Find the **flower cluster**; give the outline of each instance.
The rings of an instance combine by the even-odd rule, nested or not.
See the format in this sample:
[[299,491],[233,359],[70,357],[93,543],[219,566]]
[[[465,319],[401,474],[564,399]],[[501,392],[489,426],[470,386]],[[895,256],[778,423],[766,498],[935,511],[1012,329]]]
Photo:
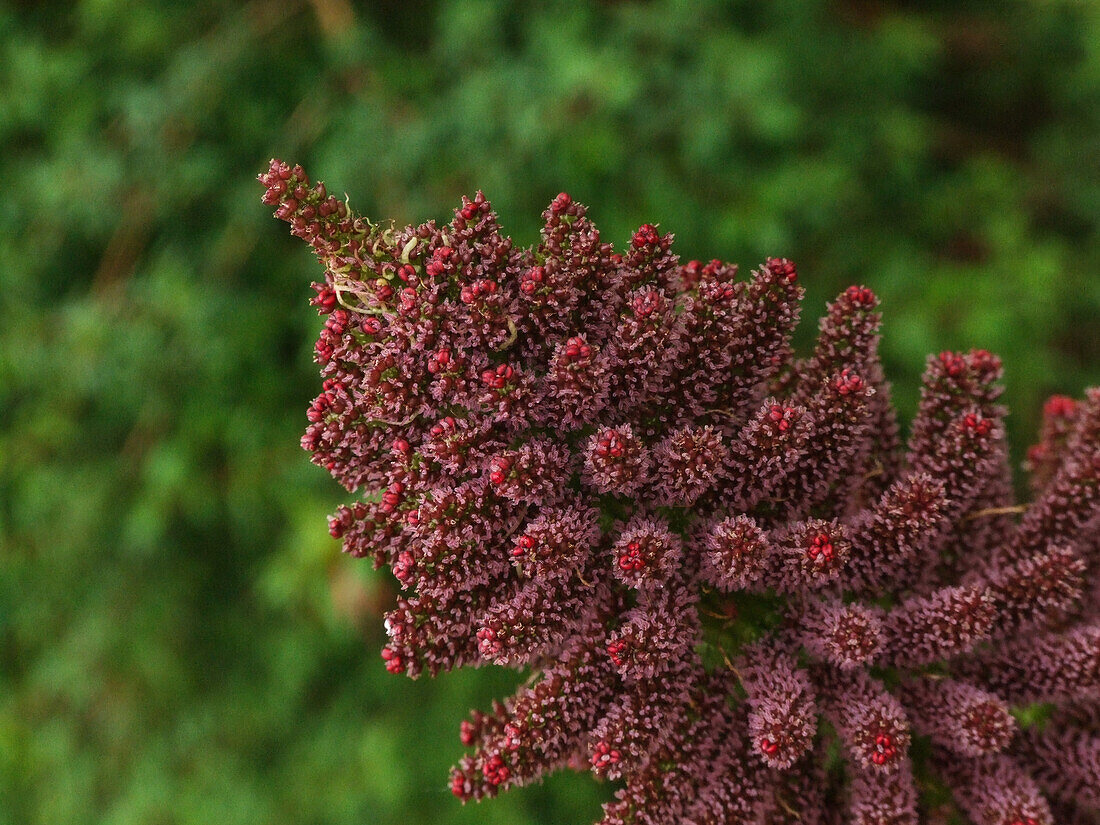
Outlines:
[[908,443],[902,444],[876,348],[880,318],[870,289],[850,287],[828,307],[813,353],[797,359],[789,345],[803,295],[793,263],[772,258],[744,279],[731,264],[678,261],[668,235],[644,224],[619,253],[603,241],[582,207],[563,192],[548,205],[539,244],[516,249],[482,195],[463,200],[451,222],[396,229],[359,218],[296,167],[274,160],[261,179],[267,203],[315,250],[325,271],[312,302],[326,320],[315,349],[324,389],[308,410],[303,446],[358,500],[337,510],[329,526],[348,552],[392,569],[401,593],[386,619],[385,667],[412,676],[490,662],[533,673],[515,695],[463,723],[460,738],[469,751],[453,771],[451,789],[462,800],[480,799],[562,768],[589,770],[618,784],[602,825],[849,822],[870,825],[944,822],[960,813],[979,825],[1034,825],[1100,821],[1100,392],[1050,401],[1039,444],[1028,453],[1033,502],[1016,505],[999,396],[1000,363],[986,351],[930,357]]

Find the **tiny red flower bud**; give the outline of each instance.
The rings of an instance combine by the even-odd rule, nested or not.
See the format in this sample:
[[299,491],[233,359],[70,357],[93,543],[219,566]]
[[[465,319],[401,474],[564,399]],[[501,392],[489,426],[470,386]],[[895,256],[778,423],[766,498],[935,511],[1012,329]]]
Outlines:
[[975,435],[980,437],[988,435],[992,429],[992,421],[975,413],[968,413],[961,418],[960,427],[964,433]]
[[1054,395],[1047,400],[1044,406],[1044,412],[1046,416],[1053,418],[1068,418],[1074,415],[1076,408],[1076,401],[1072,398],[1062,395]]
[[876,301],[875,295],[869,288],[852,285],[846,290],[845,294],[848,299],[857,306],[865,308],[873,307]]
[[467,799],[470,795],[469,783],[463,774],[458,771],[454,771],[452,778],[451,790],[453,795],[461,799]]
[[536,546],[536,542],[534,538],[528,535],[522,535],[517,541],[517,543],[512,552],[513,557],[521,557],[525,555]]
[[655,291],[649,290],[633,297],[631,303],[631,307],[635,315],[639,318],[647,318],[660,307],[661,301],[659,294]]
[[786,259],[772,258],[768,258],[765,264],[768,270],[777,276],[780,280],[790,284],[796,283],[797,278],[797,272],[794,263]]
[[392,674],[397,674],[403,672],[405,668],[403,658],[397,651],[386,645],[381,652],[381,657],[385,662],[386,670]]
[[412,554],[407,551],[402,551],[392,566],[392,570],[395,576],[400,582],[405,583],[411,578],[413,569],[413,559]]
[[625,660],[625,655],[628,649],[628,643],[622,640],[618,640],[609,643],[606,648],[610,658],[616,667],[621,667]]
[[659,242],[660,238],[656,229],[652,224],[643,224],[635,233],[632,239],[632,245],[636,250],[648,245],[655,245]]
[[846,368],[837,377],[834,382],[835,389],[842,395],[846,395],[862,391],[865,385],[863,379],[858,375]]
[[498,654],[504,648],[496,633],[491,627],[483,627],[476,632],[476,639],[478,643],[478,650],[483,657],[490,658]]
[[572,202],[571,198],[566,192],[561,192],[554,200],[551,205],[551,211],[554,213],[559,213],[567,209]]
[[541,266],[537,266],[530,269],[526,272],[521,280],[520,289],[525,295],[531,295],[535,293],[539,286],[545,280],[545,269]]
[[591,764],[594,770],[598,772],[618,763],[621,759],[621,755],[619,751],[611,748],[607,742],[601,741],[594,746],[592,755],[590,759]]
[[815,561],[822,560],[826,563],[831,562],[834,556],[834,547],[829,536],[823,532],[814,536],[811,540],[807,553],[810,558]]
[[487,781],[493,785],[499,785],[504,782],[509,778],[510,774],[509,768],[504,764],[502,757],[498,755],[494,755],[487,761],[483,767],[483,773]]
[[640,545],[636,540],[628,543],[625,551],[619,556],[618,561],[619,567],[625,571],[635,571],[643,569],[646,565],[645,559],[642,554]]
[[963,373],[966,367],[965,360],[959,354],[948,351],[944,351],[939,354],[938,358],[947,374],[952,377],[957,377]]

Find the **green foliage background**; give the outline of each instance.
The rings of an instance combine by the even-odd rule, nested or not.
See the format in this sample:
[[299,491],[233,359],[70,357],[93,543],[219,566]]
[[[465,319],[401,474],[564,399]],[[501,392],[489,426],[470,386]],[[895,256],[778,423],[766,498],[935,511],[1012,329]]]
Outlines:
[[340,555],[324,524],[341,492],[296,446],[316,384],[310,349],[320,322],[307,304],[315,266],[306,248],[270,217],[254,178],[272,154],[302,163],[365,214],[408,222],[447,216],[460,195],[482,187],[521,243],[535,241],[541,209],[560,189],[587,203],[607,238],[623,243],[642,221],[660,221],[686,257],[722,257],[751,267],[773,253],[797,260],[809,292],[801,341],[808,344],[825,301],[851,282],[869,284],[883,299],[885,363],[903,411],[911,413],[925,354],[947,348],[989,347],[1004,356],[1017,457],[1031,440],[1043,398],[1100,380],[1100,4],[1062,0],[579,2],[277,0],[175,2],[89,0],[0,5],[0,825],[183,823],[581,823],[595,820],[602,790],[590,779],[565,776],[480,806],[460,807],[448,794],[446,767],[458,757],[457,725],[467,710],[511,689],[516,675],[482,669],[414,683],[386,674],[377,655],[392,581]]

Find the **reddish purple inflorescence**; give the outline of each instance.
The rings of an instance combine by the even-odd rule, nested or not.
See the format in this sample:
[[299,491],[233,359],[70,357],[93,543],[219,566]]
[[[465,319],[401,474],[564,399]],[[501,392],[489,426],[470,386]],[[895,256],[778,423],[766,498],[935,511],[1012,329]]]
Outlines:
[[616,254],[566,193],[551,201],[538,246],[518,250],[504,234],[483,195],[464,200],[450,223],[396,229],[359,218],[296,167],[274,160],[261,179],[267,203],[315,250],[325,270],[312,303],[326,320],[315,349],[324,389],[309,408],[303,446],[358,500],[336,511],[329,528],[349,553],[391,568],[401,593],[386,619],[385,667],[410,676],[493,662],[533,673],[515,695],[461,724],[461,742],[470,749],[452,773],[451,790],[462,800],[479,799],[561,768],[587,769],[618,784],[603,825],[854,823],[876,825],[970,821],[982,825],[1100,823],[1100,392],[1049,401],[1040,441],[1027,455],[1034,501],[1016,506],[1000,405],[1000,362],[987,352],[943,353],[928,359],[918,412],[903,446],[879,360],[877,298],[865,287],[850,287],[828,307],[813,354],[796,359],[789,344],[803,294],[792,262],[771,258],[744,280],[732,264],[678,261],[668,236],[648,223]]

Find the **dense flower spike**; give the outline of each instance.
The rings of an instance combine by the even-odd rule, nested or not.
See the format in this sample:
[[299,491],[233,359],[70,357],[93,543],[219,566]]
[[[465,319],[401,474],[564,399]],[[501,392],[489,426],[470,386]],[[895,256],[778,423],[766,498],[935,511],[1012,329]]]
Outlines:
[[621,533],[612,548],[613,568],[617,577],[625,584],[633,588],[661,587],[668,583],[679,567],[682,554],[682,545],[680,537],[673,533],[662,520],[645,517],[635,517]]
[[[328,526],[347,552],[391,569],[400,596],[386,618],[385,668],[415,677],[469,664],[502,663],[533,674],[514,696],[462,723],[460,738],[469,751],[452,773],[451,789],[462,801],[480,799],[562,768],[587,769],[620,785],[604,810],[603,825],[910,825],[946,822],[954,806],[978,825],[1046,825],[1100,820],[1100,390],[1048,402],[1038,444],[1027,454],[1034,504],[1017,506],[999,404],[1001,363],[988,352],[942,353],[929,359],[908,445],[902,448],[880,357],[878,299],[867,287],[851,286],[829,305],[812,354],[795,360],[790,343],[803,291],[793,262],[773,257],[742,280],[733,264],[677,260],[670,235],[644,224],[617,253],[567,193],[552,199],[536,247],[516,249],[482,193],[463,200],[450,223],[398,228],[361,219],[298,168],[273,160],[262,176],[263,200],[316,252],[323,271],[309,300],[324,320],[315,349],[323,386],[307,409],[303,448],[358,500],[337,509]],[[947,787],[955,801],[919,808]]]
[[896,770],[892,772],[874,771],[863,771],[856,773],[852,781],[850,805],[848,814],[851,825],[914,825],[918,824],[917,803],[917,793],[910,761],[906,758],[899,762]]
[[794,474],[802,463],[809,449],[809,439],[814,432],[813,421],[804,407],[781,402],[769,397],[735,436],[730,447],[724,474],[725,484],[722,488],[726,506],[733,511],[748,510],[766,498],[774,495],[783,481]]
[[1020,748],[1022,759],[1042,788],[1057,798],[1100,809],[1100,736],[1080,729],[1051,726],[1041,732],[1032,730],[1022,737]]
[[855,516],[850,530],[851,552],[847,583],[853,591],[874,595],[899,580],[913,580],[922,564],[926,562],[924,556],[946,524],[943,512],[946,502],[943,485],[925,474],[913,474],[900,479],[889,488],[874,505]]
[[995,572],[988,583],[988,592],[997,615],[996,636],[1007,636],[1021,630],[1056,625],[1077,605],[1082,597],[1086,565],[1073,550],[1063,547],[1055,547]]
[[799,669],[796,661],[788,655],[758,645],[747,651],[736,671],[746,692],[749,709],[748,725],[753,747],[760,759],[770,767],[781,769],[789,768],[810,749],[817,727],[817,711],[813,689],[807,674]]
[[899,694],[916,731],[929,737],[934,744],[965,757],[976,757],[1004,750],[1012,740],[1017,728],[1007,704],[998,697],[967,684],[950,679],[938,679],[926,677],[910,681],[902,686]]
[[589,439],[584,450],[584,467],[582,477],[584,484],[596,494],[609,493],[621,495],[632,495],[645,482],[650,464],[649,451],[641,439],[636,436],[629,424],[601,429]]
[[1085,401],[1077,412],[1074,426],[1068,439],[1064,457],[1050,481],[1034,504],[1023,517],[1013,545],[1017,552],[1036,551],[1052,543],[1069,544],[1081,538],[1082,528],[1094,523],[1100,515],[1100,395],[1100,388],[1090,389]]
[[748,516],[741,515],[725,519],[710,527],[696,544],[701,557],[703,579],[712,586],[724,591],[731,592],[748,589],[763,576],[767,567],[768,545],[764,531]]
[[889,612],[884,622],[884,659],[895,664],[924,665],[968,651],[978,642],[988,637],[995,616],[993,600],[985,590],[972,587],[957,587],[939,591],[927,597],[913,597],[902,602]]
[[878,653],[883,642],[883,631],[881,610],[858,603],[844,604],[822,600],[810,602],[798,618],[796,627],[802,644],[810,654],[843,670],[850,670],[870,663]]
[[817,519],[812,519],[778,530],[768,537],[772,548],[768,583],[782,593],[797,594],[820,590],[838,577],[846,562],[850,545],[844,527],[836,522]]
[[1039,442],[1028,449],[1026,464],[1033,489],[1038,493],[1048,484],[1064,459],[1068,440],[1076,422],[1079,408],[1075,400],[1066,396],[1057,395],[1048,399],[1043,409],[1043,420]]
[[1100,695],[1100,625],[1085,625],[1064,633],[1058,632],[1026,637],[1001,644],[959,664],[958,671],[1011,703],[1057,702],[1064,700],[1096,698]]
[[714,488],[726,456],[726,448],[720,433],[709,425],[702,427],[687,427],[675,430],[658,443],[653,452],[653,469],[652,498],[657,504],[667,506],[691,506],[705,493]]
[[911,738],[909,723],[902,705],[881,683],[860,671],[845,673],[826,667],[819,667],[815,674],[821,704],[825,715],[837,730],[853,759],[856,769],[894,771],[905,758]]
[[1032,777],[1012,760],[1000,754],[974,759],[964,759],[939,753],[937,760],[943,769],[945,781],[953,791],[958,805],[976,825],[1055,825],[1049,805]]

